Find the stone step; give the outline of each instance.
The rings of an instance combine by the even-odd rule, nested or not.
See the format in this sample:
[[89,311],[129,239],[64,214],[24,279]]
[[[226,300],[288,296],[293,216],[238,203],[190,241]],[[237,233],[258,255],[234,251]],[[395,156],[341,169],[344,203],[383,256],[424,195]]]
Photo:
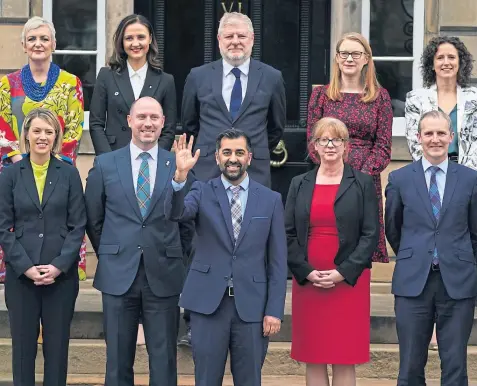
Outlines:
[[[91,281],[87,281],[80,284],[81,288],[76,304],[76,308],[71,327],[71,339],[104,339],[101,294],[91,287]],[[394,304],[394,297],[388,293],[386,294],[372,293],[371,298],[371,343],[380,344],[398,344],[395,325]],[[272,341],[277,342],[291,342],[291,289],[289,288],[286,300],[285,313],[284,321],[280,333],[272,337]],[[3,289],[0,289],[0,338],[10,338],[10,334],[8,316],[4,300]],[[474,328],[469,341],[470,344],[477,345],[477,313],[474,322],[475,328]],[[180,323],[181,328],[180,335],[184,334],[184,322]],[[377,284],[377,286],[385,287],[385,284]]]
[[[70,344],[69,359],[69,374],[81,374],[85,376],[100,375],[105,373],[105,343],[101,340],[72,340]],[[357,366],[357,377],[367,379],[379,378],[384,379],[395,379],[398,373],[399,353],[397,345],[371,345],[371,359],[368,364]],[[279,377],[286,376],[304,376],[306,366],[291,359],[289,355],[290,351],[290,343],[275,342],[270,344],[267,356],[262,371],[262,375]],[[0,339],[0,366],[0,374],[11,374],[11,339]],[[182,348],[178,350],[178,374],[183,375],[193,375],[194,368],[190,349]],[[148,358],[145,346],[137,347],[135,366],[135,374],[140,375],[148,374]],[[430,350],[426,373],[430,379],[439,379],[440,373],[440,360],[437,352]],[[468,346],[468,374],[470,379],[477,379],[477,346]],[[43,370],[43,358],[39,353],[36,364],[36,372],[40,374]],[[226,374],[230,376],[229,365],[226,366]],[[40,347],[38,353],[42,352]]]
[[[305,386],[306,384],[304,376],[268,376],[262,376],[262,386]],[[104,375],[100,374],[96,375],[89,375],[80,374],[76,375],[68,375],[67,384],[69,386],[77,385],[88,386],[97,386],[104,385]],[[384,379],[362,379],[357,379],[356,386],[396,386],[396,380]],[[185,376],[182,375],[178,377],[178,386],[194,386],[195,384],[193,375]],[[135,375],[134,386],[149,386],[149,379],[148,375]],[[0,386],[9,386],[13,385],[13,381],[11,375],[7,374],[3,375],[0,374]],[[231,375],[224,376],[223,386],[234,386]],[[36,386],[42,386],[43,374],[36,374]],[[426,380],[428,386],[440,386],[440,380]],[[469,381],[469,386],[477,386],[477,381]]]

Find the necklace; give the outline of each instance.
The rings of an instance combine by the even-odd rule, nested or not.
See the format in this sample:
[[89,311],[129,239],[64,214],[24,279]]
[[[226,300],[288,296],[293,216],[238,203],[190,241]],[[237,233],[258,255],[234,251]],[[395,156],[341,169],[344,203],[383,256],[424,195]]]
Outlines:
[[45,85],[38,84],[34,79],[29,65],[24,66],[21,71],[21,79],[24,92],[27,97],[36,102],[43,101],[55,84],[58,78],[60,70],[59,66],[51,62],[47,77]]

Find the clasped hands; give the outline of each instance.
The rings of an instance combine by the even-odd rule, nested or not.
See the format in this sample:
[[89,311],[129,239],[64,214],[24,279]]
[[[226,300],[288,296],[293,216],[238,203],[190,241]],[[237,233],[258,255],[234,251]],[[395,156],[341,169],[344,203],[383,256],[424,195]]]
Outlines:
[[335,287],[336,284],[344,280],[344,277],[335,269],[331,270],[327,270],[323,271],[314,270],[307,276],[307,280],[313,283],[313,286],[326,289]]
[[38,286],[43,285],[49,285],[54,283],[56,278],[61,272],[58,268],[50,264],[48,265],[42,265],[34,266],[28,269],[24,274],[34,282],[34,284]]

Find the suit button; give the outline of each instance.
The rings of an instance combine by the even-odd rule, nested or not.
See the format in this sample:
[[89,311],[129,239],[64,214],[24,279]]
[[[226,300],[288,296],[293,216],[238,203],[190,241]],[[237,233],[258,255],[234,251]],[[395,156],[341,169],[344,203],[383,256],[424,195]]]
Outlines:
[[43,218],[43,214],[39,214],[39,218],[42,219]]
[[230,277],[226,276],[225,275],[224,280],[228,281],[230,279],[228,278]]
[[438,231],[436,231],[436,235],[439,235],[441,233]]
[[233,259],[234,260],[236,260],[236,256],[234,254]]
[[123,126],[122,129],[122,131],[126,131],[127,129],[127,128]]
[[146,228],[146,225],[142,225],[142,228]]
[[41,233],[39,234],[39,238],[43,238],[44,235]]

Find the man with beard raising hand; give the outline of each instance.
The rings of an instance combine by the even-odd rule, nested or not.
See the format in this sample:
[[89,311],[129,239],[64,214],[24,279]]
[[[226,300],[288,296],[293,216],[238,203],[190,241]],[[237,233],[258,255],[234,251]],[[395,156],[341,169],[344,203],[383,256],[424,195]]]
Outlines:
[[195,369],[195,386],[221,386],[229,349],[234,385],[260,386],[261,382],[261,369],[267,352],[269,336],[279,331],[283,316],[287,282],[287,251],[281,195],[251,179],[247,173],[252,157],[250,140],[244,132],[234,129],[228,129],[220,134],[216,141],[216,162],[222,174],[206,182],[195,181],[189,193],[184,188],[188,173],[195,165],[200,155],[200,149],[192,156],[193,136],[187,145],[185,133],[173,147],[176,157],[176,171],[166,194],[164,205],[166,218],[173,221],[196,220],[196,250],[181,296],[179,305],[191,311],[192,347]]

